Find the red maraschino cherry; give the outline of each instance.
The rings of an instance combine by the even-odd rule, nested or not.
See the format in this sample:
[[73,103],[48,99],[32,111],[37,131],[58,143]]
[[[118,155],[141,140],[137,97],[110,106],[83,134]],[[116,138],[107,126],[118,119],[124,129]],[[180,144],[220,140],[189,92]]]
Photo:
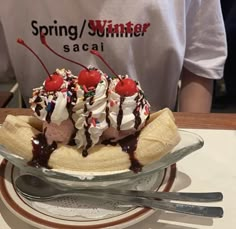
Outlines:
[[78,76],[78,84],[87,88],[94,87],[94,89],[101,80],[101,76],[99,72],[97,70],[89,69],[87,67],[80,63],[67,58],[59,54],[55,51],[47,44],[45,35],[43,34],[40,35],[41,43],[44,45],[52,52],[56,55],[68,61],[76,64],[79,65],[85,69],[81,70]]
[[84,85],[88,88],[92,87],[96,87],[99,82],[101,81],[101,77],[100,73],[96,70],[89,70],[89,71],[86,69],[84,69],[80,71],[78,78],[78,84],[82,86]]
[[136,82],[130,78],[121,79],[121,77],[116,73],[115,72],[110,66],[104,59],[100,54],[99,52],[95,50],[91,50],[90,52],[95,55],[99,57],[104,63],[112,72],[119,80],[115,88],[115,92],[119,94],[121,96],[125,96],[125,97],[134,95],[138,90],[137,87]]
[[39,61],[45,70],[48,76],[45,81],[45,90],[49,92],[50,91],[55,91],[59,90],[61,86],[63,83],[63,79],[60,75],[54,74],[50,75],[50,74],[46,67],[42,61],[36,53],[21,39],[19,38],[18,37],[17,42],[20,44],[24,46],[30,51],[34,54],[34,55]]
[[130,78],[125,78],[118,82],[115,88],[116,93],[117,93],[122,96],[129,97],[127,96],[131,96],[138,92],[137,86],[135,81]]
[[64,80],[63,79],[60,75],[55,74],[51,75],[52,76],[46,78],[45,83],[45,90],[49,92],[52,91],[58,91],[63,83]]

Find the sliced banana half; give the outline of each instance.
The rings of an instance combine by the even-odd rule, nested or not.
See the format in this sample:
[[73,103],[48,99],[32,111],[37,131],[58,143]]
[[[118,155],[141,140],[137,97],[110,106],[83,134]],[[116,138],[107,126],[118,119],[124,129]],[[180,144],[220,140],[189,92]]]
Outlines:
[[[75,146],[62,145],[58,144],[58,147],[52,152],[48,161],[49,167],[62,170],[99,172],[112,171],[117,171],[132,168],[133,159],[135,158],[136,162],[143,166],[158,160],[172,150],[180,141],[180,137],[177,126],[176,126],[173,114],[168,108],[152,114],[145,127],[144,127],[139,135],[136,149],[133,153],[132,158],[128,153],[123,151],[121,146],[118,144],[115,146],[99,144],[90,149],[87,157],[82,157],[82,151]],[[29,161],[31,161],[33,157],[33,148],[32,139],[42,132],[42,122],[35,117],[31,116],[18,116],[8,115],[0,129],[0,144],[4,145],[8,150],[24,158]]]

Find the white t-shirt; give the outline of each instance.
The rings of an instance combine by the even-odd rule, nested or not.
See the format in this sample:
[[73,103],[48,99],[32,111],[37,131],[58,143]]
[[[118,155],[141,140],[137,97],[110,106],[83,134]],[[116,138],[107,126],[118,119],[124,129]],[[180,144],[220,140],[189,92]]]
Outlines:
[[[1,25],[8,52],[4,58],[4,69],[11,62],[15,75],[20,84],[20,88],[24,97],[28,99],[31,95],[33,88],[42,84],[47,75],[37,59],[27,50],[16,42],[17,38],[21,38],[37,53],[52,74],[56,68],[70,68],[75,75],[79,73],[81,67],[57,57],[41,44],[39,37],[40,31],[46,34],[48,44],[59,53],[68,58],[86,65],[94,65],[108,74],[112,74],[108,68],[97,58],[89,53],[90,49],[97,49],[118,74],[126,74],[139,81],[152,107],[152,111],[165,107],[174,108],[176,97],[177,85],[183,66],[194,73],[203,77],[215,79],[221,78],[223,74],[223,67],[226,56],[226,42],[219,0],[96,0],[42,0],[38,1],[28,0],[10,0],[6,1],[0,0],[0,15]],[[0,72],[3,76],[5,71],[0,68]],[[10,62],[5,58],[10,57]]]

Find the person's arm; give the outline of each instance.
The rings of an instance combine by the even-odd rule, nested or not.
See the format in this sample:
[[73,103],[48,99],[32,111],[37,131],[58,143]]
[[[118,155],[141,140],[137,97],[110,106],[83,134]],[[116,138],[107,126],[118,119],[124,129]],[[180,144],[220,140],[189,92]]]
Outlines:
[[182,112],[192,112],[203,113],[207,113],[211,111],[212,98],[213,88],[213,80],[202,77],[196,75],[184,68],[182,74],[181,83],[181,87],[179,97],[179,111]]
[[186,46],[183,66],[184,66],[182,81],[182,91],[180,92],[179,111],[198,112],[210,112],[211,108],[212,99],[213,81],[222,78],[227,52],[226,38],[220,2],[220,0],[214,0],[210,1],[190,1],[188,12],[186,18]]

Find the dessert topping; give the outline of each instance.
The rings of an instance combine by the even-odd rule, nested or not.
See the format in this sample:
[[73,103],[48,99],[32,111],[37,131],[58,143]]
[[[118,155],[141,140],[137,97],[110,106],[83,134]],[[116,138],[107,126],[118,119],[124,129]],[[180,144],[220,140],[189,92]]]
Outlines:
[[125,78],[118,82],[115,88],[116,94],[117,92],[120,96],[124,96],[126,97],[134,95],[137,91],[138,93],[137,85],[135,81],[130,78]]
[[92,50],[90,52],[100,58],[103,62],[112,72],[119,80],[119,81],[115,89],[116,93],[117,93],[121,96],[125,96],[125,97],[134,95],[138,90],[137,87],[136,82],[130,78],[126,79],[128,78],[123,79],[116,73],[115,72],[105,60],[98,51]]
[[45,81],[45,89],[47,92],[51,91],[55,91],[59,90],[63,83],[63,79],[60,75],[56,74],[52,74],[54,75],[50,75],[50,77],[47,77]]
[[92,86],[94,89],[101,80],[101,76],[100,73],[96,70],[90,70],[84,69],[80,71],[78,78],[78,84],[82,86],[85,86],[86,89],[92,89]]

